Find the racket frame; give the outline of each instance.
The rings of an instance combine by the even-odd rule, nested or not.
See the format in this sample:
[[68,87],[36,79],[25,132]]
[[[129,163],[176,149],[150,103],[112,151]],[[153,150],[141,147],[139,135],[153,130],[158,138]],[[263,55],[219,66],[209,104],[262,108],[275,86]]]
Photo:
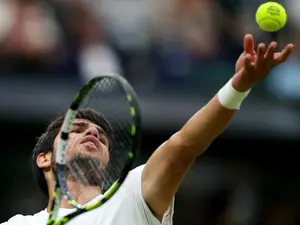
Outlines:
[[[137,155],[140,143],[141,133],[141,112],[137,96],[134,90],[125,78],[117,74],[106,74],[95,77],[82,87],[80,91],[77,93],[66,114],[62,125],[60,139],[56,156],[56,179],[55,190],[53,194],[53,199],[47,223],[47,225],[63,225],[70,221],[73,218],[85,212],[90,211],[101,206],[113,196],[124,181],[132,167],[132,166]],[[71,199],[70,195],[63,190],[67,190],[64,173],[64,169],[66,162],[66,157],[68,138],[72,128],[73,121],[76,117],[80,105],[88,94],[96,84],[106,78],[114,79],[121,83],[122,87],[130,108],[130,114],[132,117],[134,122],[131,126],[131,135],[134,140],[133,143],[133,147],[128,153],[128,157],[127,162],[118,180],[114,182],[112,186],[106,191],[101,199],[94,204],[84,207],[82,205]],[[67,199],[69,204],[76,208],[76,211],[63,217],[57,221],[57,217],[62,197]]]

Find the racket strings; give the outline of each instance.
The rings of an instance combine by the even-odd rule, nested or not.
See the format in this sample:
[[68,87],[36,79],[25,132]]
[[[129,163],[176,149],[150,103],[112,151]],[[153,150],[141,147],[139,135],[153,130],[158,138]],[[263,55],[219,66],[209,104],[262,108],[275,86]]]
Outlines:
[[108,78],[104,78],[94,86],[80,107],[83,108],[91,108],[102,113],[110,123],[112,130],[112,135],[108,138],[110,139],[109,150],[109,163],[105,168],[101,168],[101,162],[94,159],[85,158],[84,160],[75,161],[67,164],[67,169],[75,180],[86,185],[94,186],[98,186],[106,190],[119,178],[128,160],[128,151],[132,149],[133,141],[131,133],[131,127],[133,123],[130,106],[127,97],[124,92],[120,83],[113,79]]

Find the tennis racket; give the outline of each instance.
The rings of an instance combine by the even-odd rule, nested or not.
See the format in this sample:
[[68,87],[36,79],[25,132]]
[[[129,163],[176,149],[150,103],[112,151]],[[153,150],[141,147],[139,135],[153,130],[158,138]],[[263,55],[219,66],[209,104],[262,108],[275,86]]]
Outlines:
[[[141,114],[136,93],[130,85],[122,76],[116,75],[101,75],[91,80],[77,93],[66,114],[62,125],[60,138],[55,156],[55,162],[56,184],[53,196],[54,197],[48,220],[46,225],[64,225],[73,218],[79,215],[97,208],[101,206],[111,198],[115,194],[122,184],[131,169],[139,148],[141,133]],[[70,138],[74,124],[73,123],[78,117],[80,110],[94,110],[101,113],[110,124],[111,134],[109,137],[109,161],[103,168],[100,162],[91,157],[82,157],[81,155],[82,160],[73,161],[68,158],[68,152],[72,150],[72,138]],[[91,205],[86,206],[77,202],[70,188],[69,182],[77,182],[86,186],[98,187],[102,189],[101,198]],[[57,217],[62,200],[64,197],[75,210],[75,211],[61,218]]]

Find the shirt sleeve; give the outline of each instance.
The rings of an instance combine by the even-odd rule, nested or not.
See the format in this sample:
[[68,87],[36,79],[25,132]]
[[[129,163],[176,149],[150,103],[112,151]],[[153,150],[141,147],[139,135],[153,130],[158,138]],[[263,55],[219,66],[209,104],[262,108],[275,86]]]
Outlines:
[[22,223],[24,216],[20,215],[16,215],[12,217],[6,222],[0,223],[0,225],[22,225]]
[[162,223],[160,223],[158,219],[155,217],[145,201],[144,200],[142,194],[142,189],[141,180],[142,172],[144,168],[145,165],[141,165],[134,169],[129,173],[127,178],[124,183],[124,188],[126,188],[131,194],[133,198],[135,204],[139,212],[145,220],[145,222],[149,225],[172,225],[173,223],[174,201],[174,197],[171,204],[167,211],[165,213],[163,217]]

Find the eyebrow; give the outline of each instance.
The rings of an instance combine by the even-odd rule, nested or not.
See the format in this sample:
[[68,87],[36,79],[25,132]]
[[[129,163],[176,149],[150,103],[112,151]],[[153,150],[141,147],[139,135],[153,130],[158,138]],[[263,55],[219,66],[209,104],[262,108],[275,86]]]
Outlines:
[[[88,127],[89,123],[85,122],[75,122],[71,124],[74,126],[83,127]],[[108,137],[107,133],[99,126],[95,124],[92,125],[95,126],[99,133],[102,134],[103,134],[107,137]]]

